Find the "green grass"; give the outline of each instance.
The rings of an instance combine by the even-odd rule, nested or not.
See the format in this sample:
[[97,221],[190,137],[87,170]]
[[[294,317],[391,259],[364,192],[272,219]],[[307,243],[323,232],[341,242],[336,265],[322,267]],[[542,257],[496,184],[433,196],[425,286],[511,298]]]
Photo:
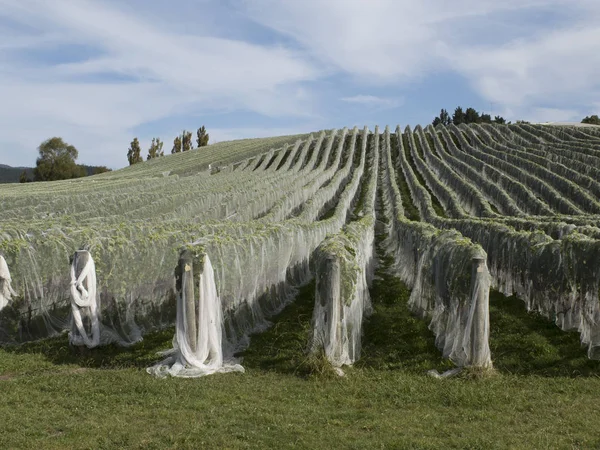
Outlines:
[[452,448],[600,448],[600,432],[597,415],[600,398],[599,362],[588,361],[575,333],[564,333],[543,318],[526,312],[521,301],[494,293],[491,299],[491,343],[496,373],[484,379],[458,378],[439,380],[424,375],[430,369],[444,370],[452,365],[442,359],[425,322],[411,316],[406,303],[410,293],[400,281],[385,272],[390,261],[384,258],[371,292],[375,310],[365,326],[363,358],[341,378],[321,374],[316,363],[305,355],[314,299],[314,283],[300,289],[296,301],[274,319],[274,326],[264,333],[253,336],[250,347],[243,353],[246,374],[225,374],[196,379],[154,379],[143,369],[158,359],[154,352],[170,347],[172,328],[146,337],[145,341],[129,349],[111,347],[78,354],[69,349],[66,336],[14,348],[0,349],[0,448],[400,448],[429,449]]
[[507,374],[532,375],[547,377],[600,377],[600,361],[589,360],[580,344],[578,331],[563,332],[552,322],[538,314],[526,312],[524,303],[516,297],[506,297],[496,291],[490,294],[490,316],[491,330],[490,345],[495,367],[500,371]]
[[374,306],[374,312],[364,326],[363,351],[361,359],[354,365],[358,368],[369,368],[379,370],[400,370],[415,374],[422,375],[431,369],[446,370],[453,367],[452,362],[443,360],[440,352],[435,348],[434,336],[427,327],[427,322],[416,317],[411,313],[407,305],[410,292],[404,283],[382,270],[378,270],[377,277],[374,281],[371,291],[371,295]]

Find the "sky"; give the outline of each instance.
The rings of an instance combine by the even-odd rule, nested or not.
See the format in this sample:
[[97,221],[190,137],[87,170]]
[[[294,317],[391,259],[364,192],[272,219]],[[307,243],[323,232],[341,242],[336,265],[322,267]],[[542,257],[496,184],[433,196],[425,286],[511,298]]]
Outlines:
[[80,150],[78,162],[115,168],[127,166],[126,152],[134,136],[140,140],[144,156],[153,137],[160,137],[168,154],[175,137],[185,129],[193,131],[205,124],[211,143],[234,139],[299,133],[342,127],[428,124],[444,107],[451,113],[458,104],[512,120],[547,121],[579,121],[588,114],[600,114],[600,0],[589,0],[177,0],[0,0],[0,164],[34,167],[40,142],[57,135]]

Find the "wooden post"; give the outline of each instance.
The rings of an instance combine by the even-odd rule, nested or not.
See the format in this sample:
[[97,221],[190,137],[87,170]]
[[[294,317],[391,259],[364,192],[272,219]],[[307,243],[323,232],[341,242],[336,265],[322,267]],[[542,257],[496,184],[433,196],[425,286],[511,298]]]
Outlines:
[[312,351],[315,352],[322,348],[327,358],[331,361],[340,356],[330,353],[334,349],[332,343],[339,339],[342,332],[340,320],[341,312],[340,310],[341,306],[341,271],[339,262],[336,256],[328,254],[320,261],[317,272],[316,293],[319,300],[319,304],[315,306],[315,312],[322,317],[315,317],[314,324],[315,329],[313,331],[314,339]]
[[477,290],[473,292],[474,310],[470,336],[471,340],[471,353],[468,357],[469,361],[468,365],[476,367],[491,368],[492,364],[490,354],[488,338],[489,338],[489,281],[488,283],[489,273],[486,264],[486,259],[482,257],[477,257],[472,259],[472,281],[473,289]]
[[181,276],[181,290],[180,294],[184,302],[186,317],[186,328],[188,341],[191,349],[194,353],[196,351],[197,331],[197,324],[195,301],[193,266],[193,257],[191,253],[185,250],[180,256],[179,264],[179,268]]
[[[335,339],[335,341],[341,344],[344,340],[342,323],[343,311],[342,286],[341,285],[342,281],[341,264],[337,256],[336,258],[331,266],[331,273],[333,284],[331,287],[332,321],[334,321],[336,332],[335,336],[331,337]],[[338,358],[342,357],[336,344],[335,349],[335,353],[334,357]]]
[[74,255],[75,270],[75,274],[78,278],[81,273],[81,272],[88,262],[90,255],[88,251],[84,250],[77,250]]

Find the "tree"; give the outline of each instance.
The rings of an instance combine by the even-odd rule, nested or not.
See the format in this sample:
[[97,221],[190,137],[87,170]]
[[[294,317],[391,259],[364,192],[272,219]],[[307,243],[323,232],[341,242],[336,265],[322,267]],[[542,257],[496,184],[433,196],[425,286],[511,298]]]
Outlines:
[[177,136],[174,140],[173,147],[171,151],[172,154],[179,153],[182,151],[182,140],[180,136]]
[[452,119],[447,111],[448,110],[442,109],[440,115],[441,123],[445,126],[449,125],[452,123]]
[[457,126],[463,123],[465,123],[465,114],[460,106],[456,108],[452,118],[452,123]]
[[434,119],[432,123],[434,126],[441,125],[446,126],[453,122],[451,118],[446,109],[441,109],[440,115]]
[[580,122],[586,124],[600,125],[600,119],[598,115],[590,115],[592,116],[587,116]]
[[187,132],[189,131],[184,130],[182,136],[182,151],[184,152],[188,151],[192,149],[192,132]]
[[36,161],[36,166],[34,169],[34,181],[48,181],[77,178],[85,176],[85,170],[82,166],[78,166],[75,162],[78,156],[78,152],[75,147],[64,142],[62,138],[58,137],[54,137],[45,141],[38,147],[39,155]]
[[143,159],[141,155],[141,149],[140,144],[137,138],[138,137],[134,138],[130,145],[127,156],[130,165],[137,164],[135,163],[143,162]]
[[92,175],[95,175],[103,173],[112,171],[112,170],[105,166],[98,166],[93,168]]
[[501,124],[505,124],[506,122],[506,121],[503,117],[496,115],[493,120],[494,123]]
[[202,127],[197,130],[197,145],[198,149],[200,147],[207,146],[208,144],[209,139],[209,135],[206,131],[204,124]]
[[492,123],[492,119],[490,114],[482,113],[480,117],[480,122],[483,123],[488,123],[488,124]]
[[470,107],[466,109],[465,114],[465,121],[467,124],[474,123],[479,123],[481,118],[480,117],[479,113],[474,108]]
[[20,175],[19,180],[20,183],[27,183],[33,181],[28,177],[26,169],[25,171],[24,169]]
[[148,153],[147,160],[148,160],[159,157],[164,156],[164,153],[162,149],[163,147],[163,142],[159,139],[161,138],[153,138],[152,141],[151,145],[148,151]]

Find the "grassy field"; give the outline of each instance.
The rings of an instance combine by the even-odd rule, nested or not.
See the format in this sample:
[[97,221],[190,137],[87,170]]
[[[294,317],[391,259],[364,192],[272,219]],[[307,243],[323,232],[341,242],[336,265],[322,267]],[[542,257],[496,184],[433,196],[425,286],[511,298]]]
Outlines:
[[587,360],[576,333],[564,333],[546,320],[526,312],[520,301],[494,293],[491,298],[492,350],[496,372],[485,379],[465,375],[441,381],[424,375],[428,369],[446,369],[452,365],[440,357],[426,323],[411,316],[406,305],[409,293],[402,283],[380,271],[372,290],[375,312],[366,325],[362,359],[340,379],[318,360],[309,359],[304,355],[312,311],[314,285],[302,288],[296,301],[274,320],[275,325],[267,332],[253,337],[250,347],[243,354],[246,373],[217,375],[198,379],[154,379],[143,369],[158,359],[154,353],[170,347],[173,329],[151,335],[131,349],[107,348],[76,355],[68,346],[66,337],[0,350],[0,448],[402,448],[425,449],[456,448],[600,448],[599,408],[600,400],[600,363]]

